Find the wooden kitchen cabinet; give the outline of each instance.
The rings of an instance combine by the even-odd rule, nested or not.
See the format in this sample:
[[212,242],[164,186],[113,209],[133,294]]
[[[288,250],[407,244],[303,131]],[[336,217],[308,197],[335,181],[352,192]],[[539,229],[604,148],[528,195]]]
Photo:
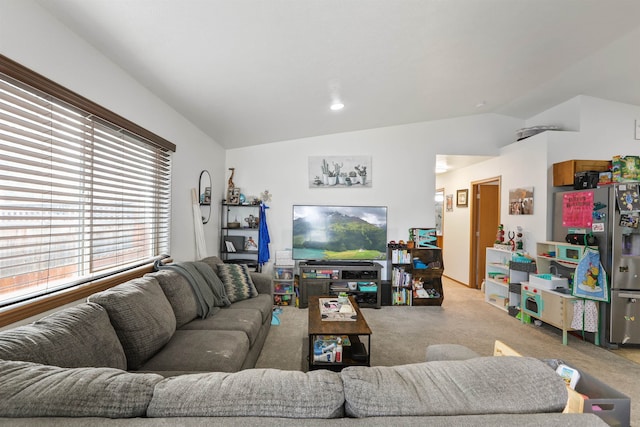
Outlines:
[[575,173],[579,172],[594,171],[604,172],[610,170],[611,165],[611,161],[595,160],[569,160],[553,164],[553,186],[557,187],[560,186],[574,186]]

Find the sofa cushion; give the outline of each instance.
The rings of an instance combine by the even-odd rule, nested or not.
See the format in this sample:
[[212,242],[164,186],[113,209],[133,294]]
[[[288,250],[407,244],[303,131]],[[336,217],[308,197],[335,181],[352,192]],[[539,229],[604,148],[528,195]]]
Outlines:
[[182,275],[175,271],[169,270],[162,270],[145,275],[154,277],[158,282],[173,309],[176,320],[176,327],[178,328],[184,325],[194,319],[198,316],[198,305],[192,288],[187,279]]
[[313,371],[308,373],[270,369],[253,369],[232,373],[223,373],[217,372],[168,378],[157,385],[147,412],[148,417],[208,416],[251,416],[297,418],[332,418],[342,416],[344,399],[342,384],[339,374],[326,370]]
[[177,330],[172,338],[160,352],[156,354],[139,368],[140,371],[162,373],[168,371],[195,372],[209,372],[213,371],[234,372],[241,369],[250,347],[249,340],[246,333],[239,331],[193,330]]
[[87,416],[116,418],[135,417],[143,416],[152,397],[155,385],[164,378],[153,374],[134,374],[111,368],[64,368],[17,361],[0,361],[0,417],[82,417]]
[[234,304],[227,308],[224,308],[224,310],[245,309],[254,309],[259,311],[262,316],[262,320],[263,324],[267,322],[271,322],[272,315],[273,311],[273,298],[268,294],[259,294],[257,297],[235,302]]
[[62,367],[107,367],[126,369],[127,363],[123,348],[104,308],[94,303],[85,303],[61,310],[30,324],[0,332],[0,359],[26,361]]
[[347,415],[355,417],[394,416],[470,415],[474,414],[562,412],[567,402],[567,391],[563,379],[538,358],[507,357],[482,357],[461,361],[438,361],[389,367],[348,367],[341,371],[345,393],[345,408]]
[[262,316],[259,310],[255,309],[232,309],[227,308],[219,309],[214,315],[204,319],[196,319],[183,326],[182,330],[220,330],[241,331],[246,333],[252,347],[260,331],[262,324]]
[[258,296],[258,293],[252,280],[248,266],[243,264],[220,264],[217,266],[218,275],[224,284],[225,285],[226,293],[231,303]]
[[101,305],[106,309],[122,345],[127,359],[128,370],[135,370],[152,356],[170,340],[176,328],[176,319],[171,306],[160,286],[155,278],[147,276],[142,278],[134,279],[99,293],[89,296],[88,300]]
[[206,263],[207,264],[217,273],[218,266],[225,263],[218,257],[216,256],[210,256],[212,257],[207,257],[202,259],[201,261]]

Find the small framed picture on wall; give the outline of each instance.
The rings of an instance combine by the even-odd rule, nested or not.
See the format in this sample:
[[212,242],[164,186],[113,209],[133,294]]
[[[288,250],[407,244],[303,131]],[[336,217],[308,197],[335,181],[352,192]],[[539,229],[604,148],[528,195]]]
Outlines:
[[457,190],[456,197],[457,195],[456,202],[456,206],[459,207],[467,207],[468,205],[468,189],[464,189],[460,190]]
[[452,212],[453,210],[453,194],[449,194],[447,195],[446,196],[446,211],[448,212]]

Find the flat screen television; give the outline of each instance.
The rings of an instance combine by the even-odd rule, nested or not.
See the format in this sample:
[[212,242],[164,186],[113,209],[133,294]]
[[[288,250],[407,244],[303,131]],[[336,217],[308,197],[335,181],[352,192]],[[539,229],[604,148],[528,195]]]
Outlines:
[[292,258],[298,260],[364,261],[382,260],[386,259],[387,237],[387,206],[337,206],[315,205],[293,205],[293,227]]

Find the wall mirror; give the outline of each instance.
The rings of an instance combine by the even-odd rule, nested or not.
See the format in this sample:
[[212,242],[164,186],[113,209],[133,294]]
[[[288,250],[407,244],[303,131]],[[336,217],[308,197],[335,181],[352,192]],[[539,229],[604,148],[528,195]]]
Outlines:
[[203,214],[202,215],[203,225],[209,222],[211,214],[211,176],[207,170],[203,170],[200,174],[199,181],[199,188],[198,192],[199,196],[199,203]]

